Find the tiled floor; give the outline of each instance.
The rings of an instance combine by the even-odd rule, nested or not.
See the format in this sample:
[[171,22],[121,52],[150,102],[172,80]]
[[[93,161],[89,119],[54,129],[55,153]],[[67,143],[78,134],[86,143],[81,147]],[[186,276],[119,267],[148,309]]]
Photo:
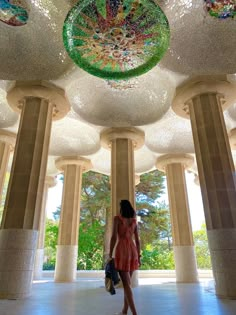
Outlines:
[[[122,289],[117,289],[117,294],[112,296],[105,291],[103,279],[78,279],[78,282],[67,284],[57,284],[50,279],[33,283],[32,296],[24,300],[0,300],[0,315],[98,315],[112,315],[121,309],[121,302],[123,299],[123,294]],[[199,284],[177,284],[173,281],[169,279],[140,279],[140,286],[134,289],[134,294],[139,315],[232,315],[236,314],[236,300],[220,300],[215,296],[212,282],[205,279]]]

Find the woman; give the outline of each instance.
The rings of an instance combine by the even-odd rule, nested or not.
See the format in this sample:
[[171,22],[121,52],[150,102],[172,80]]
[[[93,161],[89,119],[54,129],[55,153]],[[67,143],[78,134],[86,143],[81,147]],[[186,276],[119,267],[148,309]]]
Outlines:
[[112,254],[117,241],[117,245],[115,251],[115,267],[119,272],[120,277],[122,281],[124,289],[124,304],[122,310],[118,315],[123,315],[127,314],[129,307],[133,315],[137,315],[137,313],[134,302],[133,297],[131,286],[131,279],[133,271],[139,269],[137,268],[141,265],[140,260],[140,245],[137,226],[136,215],[135,211],[132,206],[128,200],[121,200],[120,205],[120,215],[114,217],[113,230],[110,245],[110,251],[109,255],[112,259]]

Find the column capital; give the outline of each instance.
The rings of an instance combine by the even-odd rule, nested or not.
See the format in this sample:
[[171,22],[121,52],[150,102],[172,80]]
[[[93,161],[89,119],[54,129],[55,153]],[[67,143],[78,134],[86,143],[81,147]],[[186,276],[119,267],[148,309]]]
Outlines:
[[45,180],[45,184],[47,184],[49,188],[51,188],[55,186],[56,186],[57,182],[56,178],[53,176],[46,176]]
[[189,113],[189,105],[194,97],[206,94],[215,94],[218,100],[222,107],[223,111],[234,103],[236,96],[236,91],[234,85],[229,82],[225,80],[210,80],[208,81],[199,81],[189,82],[183,86],[177,88],[175,97],[172,104],[172,108],[175,113],[180,116],[188,119],[190,118]]
[[73,156],[69,156],[65,157],[61,157],[57,159],[56,158],[55,164],[58,169],[62,171],[64,171],[64,168],[69,165],[77,165],[82,167],[82,171],[85,172],[89,171],[92,167],[92,164],[90,160],[85,158]]
[[20,112],[24,104],[26,99],[32,97],[40,98],[48,100],[53,106],[53,120],[57,120],[63,118],[67,114],[70,109],[69,103],[65,95],[65,91],[62,89],[46,81],[16,81],[15,85],[12,89],[8,91],[7,98],[9,104],[16,112]]
[[229,133],[229,140],[231,148],[232,149],[234,149],[235,151],[236,147],[236,128],[232,129],[231,129]]
[[194,161],[194,157],[188,154],[165,154],[167,155],[163,155],[157,158],[156,165],[157,169],[163,172],[165,172],[166,166],[170,164],[177,164],[175,163],[183,164],[185,169],[188,169],[193,165]]
[[0,141],[3,142],[4,142],[10,145],[12,149],[13,148],[14,148],[16,140],[16,134],[6,130],[2,130],[1,128],[0,133]]
[[106,148],[111,148],[111,144],[112,140],[121,139],[129,139],[133,141],[134,147],[136,150],[142,147],[144,143],[145,135],[143,131],[139,129],[132,127],[126,127],[122,128],[118,127],[116,128],[112,127],[103,131],[100,136],[102,146]]

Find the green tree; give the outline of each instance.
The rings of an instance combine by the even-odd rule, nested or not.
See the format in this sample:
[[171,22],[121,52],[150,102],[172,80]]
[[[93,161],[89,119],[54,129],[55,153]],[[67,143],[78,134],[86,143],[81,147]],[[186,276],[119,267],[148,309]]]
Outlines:
[[104,228],[99,222],[94,220],[90,226],[85,222],[81,223],[80,226],[79,237],[78,260],[77,267],[81,270],[89,270],[94,269],[98,270],[103,268],[103,240]]
[[106,211],[110,211],[111,204],[111,200],[110,198],[111,194],[110,179],[108,176],[98,173],[91,171],[83,174],[82,184],[81,203],[81,222],[86,221],[89,225],[98,220],[104,226],[105,222]]
[[[103,249],[107,214],[111,212],[111,193],[110,180],[108,176],[90,171],[83,174],[82,190],[81,195],[81,211],[80,209],[81,219],[79,236],[78,269],[98,269],[102,268],[102,260],[104,248]],[[171,258],[171,241],[168,206],[163,203],[157,203],[157,200],[163,192],[164,188],[164,178],[163,173],[156,171],[150,172],[152,173],[141,175],[140,182],[136,190],[137,210],[147,209],[149,215],[141,217],[140,228],[141,238],[143,241],[144,260],[143,269],[155,269],[158,265],[163,267],[169,268],[172,263],[167,261]],[[60,207],[58,207],[54,214],[54,218],[59,218],[60,212]],[[51,231],[49,235],[56,237],[56,234],[51,233],[56,230],[50,227],[48,233]],[[155,264],[151,267],[151,261],[155,261]],[[55,255],[53,254],[51,260],[53,261]],[[56,252],[53,248],[52,253]],[[57,237],[55,243],[57,242]]]
[[157,170],[155,170],[148,173],[142,174],[140,177],[140,182],[136,187],[136,206],[137,210],[148,207],[154,206],[157,199],[162,195],[164,191],[165,185],[164,186],[165,178],[164,173],[161,172]]
[[195,245],[195,249],[197,261],[198,268],[201,269],[211,269],[211,262],[210,251],[209,251],[207,235],[206,230],[206,225],[204,224],[202,224],[201,229],[193,232],[193,236]]
[[53,269],[55,268],[56,254],[56,249],[58,237],[58,221],[47,219],[46,221],[45,234],[44,253],[45,259],[46,257],[46,261],[44,264],[44,269]]
[[141,243],[141,249],[145,248],[148,243],[153,245],[157,244],[161,241],[162,246],[166,249],[172,250],[172,239],[171,232],[170,215],[168,206],[163,202],[151,207],[151,210],[146,215],[142,216],[139,222],[139,227]]
[[206,226],[204,223],[201,227],[201,229],[197,231],[194,231],[193,234],[195,245],[195,249],[197,261],[198,268],[201,269],[210,269],[212,268],[211,263],[210,253],[209,251],[207,235],[206,230]]
[[142,264],[140,269],[143,270],[148,270],[153,269],[160,270],[164,270],[168,269],[173,270],[175,267],[173,250],[166,249],[164,245],[163,247],[160,242],[159,244],[154,245],[148,244],[146,245],[142,252]]

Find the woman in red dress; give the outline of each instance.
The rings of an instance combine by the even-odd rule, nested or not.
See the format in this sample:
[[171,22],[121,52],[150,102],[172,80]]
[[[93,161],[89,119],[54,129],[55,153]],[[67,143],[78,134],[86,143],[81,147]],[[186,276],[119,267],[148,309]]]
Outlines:
[[127,314],[129,307],[133,315],[137,315],[137,313],[134,302],[133,295],[131,287],[131,279],[133,271],[139,269],[137,268],[141,265],[140,260],[140,245],[137,226],[136,215],[135,211],[132,206],[128,200],[121,200],[120,205],[120,215],[114,217],[113,230],[110,245],[110,258],[112,258],[112,254],[116,244],[115,253],[115,268],[119,271],[120,277],[122,281],[124,289],[124,303],[122,311],[117,315],[123,315]]

